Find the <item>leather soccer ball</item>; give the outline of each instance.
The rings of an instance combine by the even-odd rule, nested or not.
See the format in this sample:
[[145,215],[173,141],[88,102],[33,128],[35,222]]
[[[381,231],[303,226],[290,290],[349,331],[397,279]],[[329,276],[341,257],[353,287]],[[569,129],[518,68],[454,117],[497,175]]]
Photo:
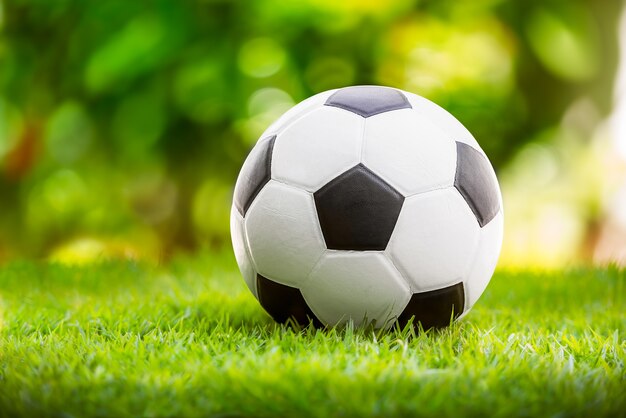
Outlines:
[[503,232],[502,200],[496,176],[488,158],[468,130],[448,112],[426,99],[397,89],[375,86],[354,86],[317,94],[290,109],[263,134],[245,161],[236,184],[231,215],[231,230],[236,259],[247,285],[266,311],[277,321],[330,326],[352,321],[356,324],[387,328],[394,324],[405,325],[411,318],[425,328],[445,326],[471,309],[485,289],[494,271],[501,247]]

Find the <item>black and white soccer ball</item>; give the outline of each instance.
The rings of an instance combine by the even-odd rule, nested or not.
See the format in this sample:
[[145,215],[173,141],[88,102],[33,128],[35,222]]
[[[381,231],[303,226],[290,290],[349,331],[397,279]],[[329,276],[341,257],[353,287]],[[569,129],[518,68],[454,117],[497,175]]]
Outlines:
[[303,325],[313,322],[317,326],[342,324],[351,320],[356,324],[387,328],[394,324],[404,325],[411,317],[425,328],[444,326],[469,311],[486,288],[495,268],[501,247],[503,230],[502,200],[496,176],[487,157],[469,131],[448,112],[426,99],[397,89],[375,86],[356,86],[320,93],[293,107],[268,128],[246,159],[236,183],[231,218],[231,232],[236,259],[247,285],[266,311],[279,323],[291,319]]

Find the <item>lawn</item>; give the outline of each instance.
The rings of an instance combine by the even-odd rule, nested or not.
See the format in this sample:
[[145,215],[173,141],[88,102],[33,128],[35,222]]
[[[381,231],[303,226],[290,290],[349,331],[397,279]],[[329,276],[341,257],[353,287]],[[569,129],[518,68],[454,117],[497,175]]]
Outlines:
[[79,267],[29,262],[11,263],[0,268],[0,416],[164,416],[278,417],[377,416],[503,416],[626,416],[626,271],[616,269],[572,269],[565,272],[498,272],[474,310],[464,319],[447,330],[416,334],[410,329],[386,333],[348,328],[298,331],[275,325],[247,291],[229,251],[178,258],[163,267],[131,262],[110,262]]

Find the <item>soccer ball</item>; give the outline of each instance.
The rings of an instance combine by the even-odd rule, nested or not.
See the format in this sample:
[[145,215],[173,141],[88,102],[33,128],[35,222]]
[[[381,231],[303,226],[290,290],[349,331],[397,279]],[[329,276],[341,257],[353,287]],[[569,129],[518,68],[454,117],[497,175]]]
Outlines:
[[231,215],[231,233],[236,260],[248,287],[266,311],[278,322],[294,321],[302,325],[331,326],[353,321],[355,325],[371,325],[377,328],[387,328],[395,324],[403,327],[411,318],[425,328],[442,327],[468,312],[486,288],[495,268],[501,247],[503,230],[502,198],[494,171],[487,157],[469,131],[448,112],[422,97],[396,89],[376,86],[355,86],[320,93],[293,107],[267,129],[244,162],[236,184]]

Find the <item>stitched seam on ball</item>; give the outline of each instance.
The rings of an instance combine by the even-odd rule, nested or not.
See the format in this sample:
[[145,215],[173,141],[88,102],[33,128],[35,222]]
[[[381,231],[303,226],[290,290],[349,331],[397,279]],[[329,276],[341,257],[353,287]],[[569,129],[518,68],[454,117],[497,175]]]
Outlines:
[[468,281],[473,270],[476,264],[477,260],[476,258],[484,237],[483,238],[482,227],[479,232],[479,236],[473,252],[469,268],[466,269],[466,277],[463,278],[463,283],[465,287],[464,295],[465,303],[464,307],[468,309],[464,310],[467,311],[474,305],[469,303],[470,302],[469,297],[469,285]]
[[[324,103],[320,104],[322,105],[318,104],[312,107],[305,112],[289,123],[282,127],[278,127],[275,131],[276,132],[270,132],[269,134],[277,135],[277,136],[282,133],[303,118],[307,116],[311,113],[317,110],[325,108],[324,107]],[[328,100],[328,98],[325,99]]]
[[272,178],[270,181],[273,182],[278,183],[285,186],[299,191],[304,192],[312,196],[313,194],[314,193],[305,189],[300,186],[291,184],[286,182],[287,181]]
[[383,253],[384,257],[390,262],[392,266],[397,272],[403,281],[407,286],[410,294],[409,295],[409,300],[411,299],[410,298],[413,293],[412,285],[409,281],[405,276],[403,272],[398,268],[390,254],[389,254],[386,249]]
[[360,141],[359,164],[363,164],[363,157],[365,145],[365,137],[367,120],[365,117],[363,120],[361,136]]
[[449,186],[446,186],[438,187],[419,192],[413,193],[406,196],[405,195],[405,200],[412,197],[424,194],[441,190],[451,189],[452,188],[456,189],[457,188],[453,185]]
[[327,250],[325,240],[322,233],[321,229],[319,227],[319,220],[317,215],[317,211],[315,206],[315,202],[313,196],[313,192],[303,189],[298,186],[292,185],[276,179],[271,179],[270,182],[274,182],[285,186],[291,189],[306,193],[310,196],[313,201],[313,206],[315,214],[314,216],[318,226],[319,231],[318,237],[323,244],[325,248],[318,257],[315,262],[311,268],[307,273],[304,280],[297,288],[301,290],[304,284],[308,282],[309,278],[312,273],[314,269],[319,263]]
[[304,280],[298,288],[302,291],[307,284],[311,281],[311,277],[316,270],[319,266],[323,258],[328,252],[333,250],[331,250],[325,249],[321,254],[313,265],[313,266],[309,271],[306,276]]
[[[479,236],[474,250],[470,265],[466,272],[467,276],[463,280],[464,286],[465,286],[470,274],[472,273],[475,266],[477,262],[477,257],[480,247],[484,240],[484,236],[485,234],[483,228],[480,228],[479,232]],[[465,291],[465,300],[466,302],[465,307],[467,307],[464,313],[469,311],[473,306],[474,304],[469,305],[469,291],[466,289],[470,289],[468,284]],[[502,211],[500,208],[492,220],[493,221]],[[497,259],[496,261],[496,267],[497,265]],[[478,301],[476,300],[474,303]]]
[[[244,218],[243,226],[244,232],[244,236],[246,248],[244,248],[248,251],[248,255],[250,258],[255,275],[258,274],[258,269],[257,264],[253,256],[251,247],[249,241],[247,227],[247,218]],[[256,283],[256,278],[255,280],[255,288],[257,291],[257,298],[258,296],[258,289]]]

